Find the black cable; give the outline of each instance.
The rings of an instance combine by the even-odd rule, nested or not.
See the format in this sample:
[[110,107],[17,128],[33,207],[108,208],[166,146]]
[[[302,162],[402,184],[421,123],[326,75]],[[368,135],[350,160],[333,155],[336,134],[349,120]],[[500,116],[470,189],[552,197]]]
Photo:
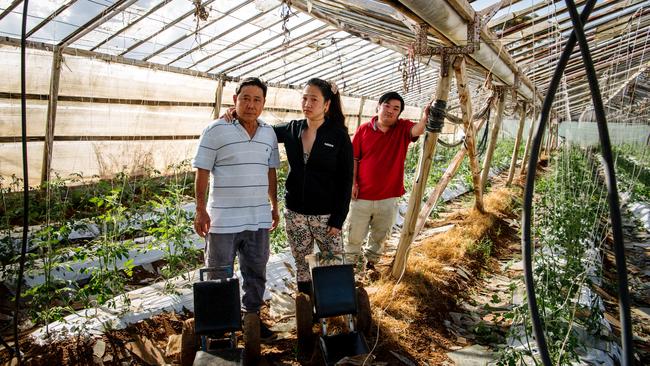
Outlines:
[[[536,299],[534,285],[532,262],[531,223],[532,201],[534,191],[535,173],[541,142],[548,117],[565,68],[576,44],[576,31],[574,28],[559,59],[542,105],[542,110],[530,151],[530,158],[528,163],[522,215],[522,253],[524,268],[524,277],[533,330],[542,362],[546,366],[551,366],[552,364],[546,342]],[[583,10],[581,17],[583,21],[587,20],[597,0],[588,0]]]
[[487,141],[489,126],[490,120],[491,108],[489,108],[487,112],[486,119],[486,123],[482,138],[478,145],[477,150],[477,156],[480,156],[484,154],[487,146]]
[[622,224],[611,143],[609,136],[605,112],[598,84],[598,79],[583,28],[584,21],[580,19],[577,9],[573,0],[567,0],[566,2],[578,41],[591,92],[601,146],[601,154],[604,161],[604,168],[605,180],[608,192],[608,199],[613,238],[613,243],[616,262],[619,302],[619,314],[621,326],[621,334],[623,365],[632,365],[633,359],[633,344],[626,262],[625,257],[625,250],[623,241]]
[[29,219],[29,187],[28,174],[26,124],[26,80],[25,69],[26,57],[25,53],[26,45],[26,35],[28,6],[29,0],[24,0],[22,19],[21,52],[21,120],[23,171],[23,230],[21,251],[16,289],[14,319],[14,332],[15,352],[19,366],[22,362],[19,345],[18,326],[20,319],[19,312],[26,253],[27,249],[27,239]]
[[459,140],[459,141],[452,143],[448,143],[439,137],[437,140],[438,144],[446,148],[453,148],[459,146],[459,145],[464,143],[464,137]]

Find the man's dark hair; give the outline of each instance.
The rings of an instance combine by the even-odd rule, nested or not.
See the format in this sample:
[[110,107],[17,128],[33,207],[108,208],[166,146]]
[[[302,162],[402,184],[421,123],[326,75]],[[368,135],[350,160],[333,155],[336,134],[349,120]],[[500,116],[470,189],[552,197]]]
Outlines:
[[246,86],[256,86],[262,89],[264,98],[266,98],[267,90],[267,85],[262,81],[258,78],[254,77],[248,77],[244,79],[240,81],[240,83],[236,89],[236,95],[239,95],[242,88]]
[[396,92],[387,92],[380,97],[379,100],[378,104],[382,104],[391,100],[398,100],[400,103],[400,113],[404,110],[405,104],[403,98]]

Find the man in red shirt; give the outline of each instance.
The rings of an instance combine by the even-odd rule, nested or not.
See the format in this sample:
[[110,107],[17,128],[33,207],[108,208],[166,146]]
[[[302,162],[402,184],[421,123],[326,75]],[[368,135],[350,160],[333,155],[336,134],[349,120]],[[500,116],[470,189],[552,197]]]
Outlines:
[[[399,116],[404,109],[404,100],[397,92],[389,92],[380,97],[377,108],[377,115],[368,122],[360,125],[353,137],[354,169],[352,193],[347,234],[346,252],[363,254],[366,260],[366,268],[372,270],[383,252],[383,246],[395,221],[399,199],[405,192],[403,181],[405,160],[409,144],[416,141],[418,137],[424,133],[428,116],[428,108],[426,108],[422,118],[417,124],[409,120],[399,119]],[[363,244],[370,231],[367,243]]]

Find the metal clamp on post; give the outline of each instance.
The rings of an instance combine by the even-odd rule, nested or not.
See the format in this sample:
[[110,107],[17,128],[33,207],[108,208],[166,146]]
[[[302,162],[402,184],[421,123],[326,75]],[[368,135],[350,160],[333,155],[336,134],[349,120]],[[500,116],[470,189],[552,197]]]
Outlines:
[[434,104],[429,107],[429,113],[427,122],[426,127],[426,131],[434,133],[441,133],[444,124],[444,120],[446,113],[446,109],[447,103],[443,100],[436,100]]

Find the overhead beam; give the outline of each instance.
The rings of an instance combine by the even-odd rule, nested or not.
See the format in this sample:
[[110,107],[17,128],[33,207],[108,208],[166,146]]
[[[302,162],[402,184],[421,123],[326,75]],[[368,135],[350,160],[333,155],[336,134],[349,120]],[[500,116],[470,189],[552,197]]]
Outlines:
[[[240,57],[250,52],[249,50],[245,50],[227,60],[225,60],[217,64],[211,66],[206,72],[210,72],[227,63],[231,61],[236,60]],[[298,29],[316,20],[314,18],[310,18],[305,21],[288,30],[288,32],[293,32]],[[272,42],[282,37],[286,37],[284,33],[279,33],[274,36],[266,40],[265,42],[267,45]],[[279,47],[284,46],[282,43],[281,45],[269,51],[269,53],[275,50]],[[324,29],[326,25],[316,29],[319,30]],[[313,30],[306,33],[309,34],[315,30]],[[247,62],[248,61],[242,61]]]
[[69,0],[68,2],[59,7],[59,8],[44,19],[38,24],[31,29],[27,33],[25,37],[27,39],[29,38],[44,26],[75,3],[78,1],[76,0]]
[[5,8],[1,14],[0,12],[0,20],[1,20],[13,11],[17,6],[21,4],[23,0],[14,0],[6,9]]
[[171,61],[166,64],[170,65],[180,60],[196,51],[201,49],[209,44],[226,35],[232,32],[245,24],[250,23],[259,18],[278,8],[281,5],[278,5],[273,8],[265,12],[258,13],[252,16],[238,24],[225,30],[218,34],[209,38],[208,40],[204,41],[184,52],[180,55],[175,58]]
[[78,28],[59,42],[57,47],[64,48],[73,43],[95,29],[96,28],[112,18],[126,9],[139,0],[119,0],[108,7],[94,17],[83,25]]
[[219,16],[204,23],[199,26],[198,24],[196,29],[178,37],[173,41],[167,44],[150,54],[143,58],[144,62],[154,57],[167,50],[186,39],[192,36],[196,36],[197,34],[213,24],[221,20],[227,16],[249,4],[248,2],[242,2]]
[[[429,25],[444,35],[456,45],[463,45],[468,38],[467,23],[476,19],[476,15],[470,4],[464,0],[401,0],[399,1],[416,14]],[[534,92],[535,88],[516,63],[505,50],[503,45],[497,41],[494,35],[487,28],[481,28],[480,48],[468,56],[509,86],[515,86],[515,75],[518,75],[519,84],[516,90],[526,99],[538,103],[542,100],[542,96]]]
[[[312,42],[314,37],[319,37],[324,35],[339,32],[335,29],[328,29],[327,24],[317,29],[292,40],[286,44],[282,44],[269,51],[260,53],[251,57],[246,60],[242,61],[237,65],[232,66],[220,72],[224,73],[228,73],[236,69],[240,72],[244,74],[254,69],[259,70],[289,55],[297,52],[303,48],[297,46],[302,45],[306,46],[308,42]],[[256,64],[263,59],[267,60],[261,64]],[[271,59],[273,55],[277,55],[275,58]]]
[[109,42],[116,37],[117,37],[141,21],[148,18],[149,16],[157,11],[169,3],[174,0],[162,0],[160,3],[153,7],[148,11],[137,19],[127,25],[119,30],[115,32],[103,41],[91,48],[90,50],[93,51],[97,50],[100,47]]
[[[165,25],[149,36],[142,39],[129,47],[125,50],[118,55],[123,56],[128,53],[142,45],[158,35],[164,31],[171,28],[188,17],[195,14],[195,9],[193,9],[188,11],[171,22],[163,24]],[[209,5],[216,0],[208,0],[200,4],[205,7]]]

